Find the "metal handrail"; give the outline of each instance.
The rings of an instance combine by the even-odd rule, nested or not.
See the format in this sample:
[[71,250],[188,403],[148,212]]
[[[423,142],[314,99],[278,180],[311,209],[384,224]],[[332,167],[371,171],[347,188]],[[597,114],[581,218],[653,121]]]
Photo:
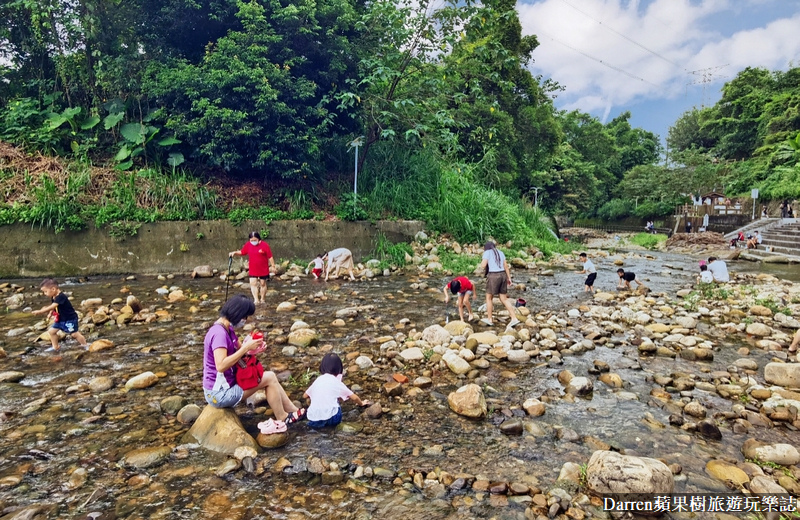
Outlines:
[[[575,222],[575,227],[579,227],[609,232],[647,232],[643,227],[607,224],[600,225],[596,224],[592,224],[580,225]],[[672,228],[658,227],[654,230],[660,234],[664,234],[671,238],[673,232]]]

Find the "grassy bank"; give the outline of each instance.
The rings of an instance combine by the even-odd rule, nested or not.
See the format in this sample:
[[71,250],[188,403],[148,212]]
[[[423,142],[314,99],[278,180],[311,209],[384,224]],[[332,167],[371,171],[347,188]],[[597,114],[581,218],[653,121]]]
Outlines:
[[[270,220],[285,219],[318,219],[375,220],[389,218],[425,220],[432,231],[449,235],[461,242],[482,242],[491,238],[501,243],[513,241],[516,246],[534,245],[545,253],[570,250],[555,238],[552,219],[525,201],[485,186],[478,180],[489,173],[484,165],[451,164],[433,153],[404,152],[402,147],[379,148],[368,163],[358,198],[354,199],[348,185],[326,185],[334,192],[312,198],[299,187],[272,193],[272,204],[242,202],[229,194],[237,187],[204,182],[178,169],[148,168],[131,171],[119,171],[94,166],[87,160],[68,160],[37,155],[31,156],[9,145],[0,143],[0,187],[7,201],[0,204],[0,224],[25,223],[59,232],[68,229],[77,230],[92,224],[99,226],[109,225],[111,234],[134,228],[139,222],[228,219],[235,223],[250,219]],[[247,185],[243,191],[259,191],[259,186]],[[319,200],[331,201],[326,205],[320,204]]]

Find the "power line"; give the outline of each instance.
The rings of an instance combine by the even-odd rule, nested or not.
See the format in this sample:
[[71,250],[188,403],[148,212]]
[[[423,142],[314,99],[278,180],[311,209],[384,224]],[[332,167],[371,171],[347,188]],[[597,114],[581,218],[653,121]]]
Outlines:
[[574,51],[607,67],[623,74],[629,77],[643,82],[658,88],[661,86],[655,84],[635,75],[595,57],[585,53],[584,52],[569,45],[568,44],[538,30],[538,33]]
[[595,18],[591,15],[567,1],[568,0],[560,0],[564,3],[583,14],[614,33],[644,50],[672,65],[679,68],[684,68],[658,53],[641,44],[611,27],[603,23],[602,21]]

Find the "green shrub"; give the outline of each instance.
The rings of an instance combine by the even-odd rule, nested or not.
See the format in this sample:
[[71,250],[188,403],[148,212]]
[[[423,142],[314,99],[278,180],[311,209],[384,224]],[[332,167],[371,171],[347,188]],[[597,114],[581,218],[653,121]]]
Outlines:
[[638,233],[630,239],[632,243],[637,245],[651,250],[657,248],[659,244],[667,240],[667,236],[662,234]]
[[629,216],[631,213],[632,206],[634,206],[631,201],[621,199],[613,199],[607,202],[600,207],[597,213],[599,217],[605,220],[617,220]]

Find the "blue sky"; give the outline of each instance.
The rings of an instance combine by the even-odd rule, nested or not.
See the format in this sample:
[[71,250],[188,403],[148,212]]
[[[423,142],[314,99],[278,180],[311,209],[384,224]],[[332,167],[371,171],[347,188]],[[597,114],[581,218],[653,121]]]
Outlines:
[[747,66],[781,70],[800,64],[800,0],[520,0],[517,5],[524,34],[537,34],[541,45],[533,54],[532,72],[557,81],[567,89],[556,98],[556,105],[563,109],[580,109],[606,121],[625,111],[632,112],[631,124],[655,132],[665,139],[669,127],[684,112],[695,106],[714,104],[719,98],[722,85]]

